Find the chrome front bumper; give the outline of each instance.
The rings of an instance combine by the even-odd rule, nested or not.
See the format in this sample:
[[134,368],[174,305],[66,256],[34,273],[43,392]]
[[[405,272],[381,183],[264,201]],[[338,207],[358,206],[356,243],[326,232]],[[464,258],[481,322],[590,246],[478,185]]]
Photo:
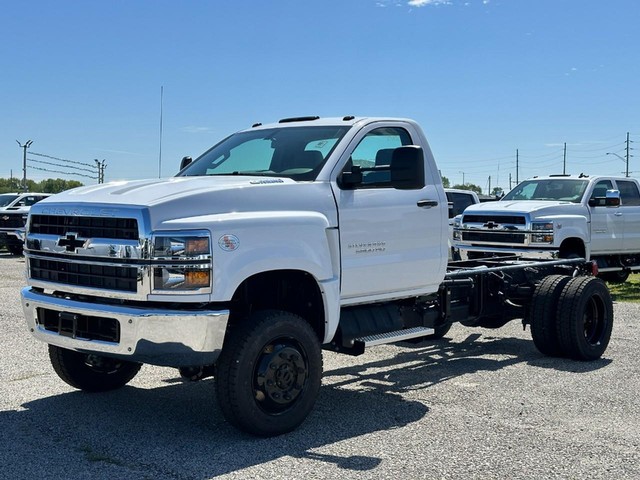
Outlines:
[[461,255],[462,259],[467,259],[470,252],[486,253],[487,256],[498,255],[513,255],[520,258],[535,259],[559,259],[559,250],[554,247],[548,249],[532,247],[528,248],[518,247],[500,247],[480,245],[476,245],[454,244],[454,247],[458,249]]
[[[222,348],[229,315],[229,310],[164,310],[157,308],[141,308],[107,304],[88,303],[65,299],[36,291],[27,286],[21,290],[22,304],[28,327],[36,338],[50,344],[81,352],[120,358],[131,361],[173,367],[208,365],[214,363]],[[118,322],[120,331],[118,342],[114,342],[79,338],[75,335],[63,334],[45,328],[38,320],[38,309],[114,320]]]

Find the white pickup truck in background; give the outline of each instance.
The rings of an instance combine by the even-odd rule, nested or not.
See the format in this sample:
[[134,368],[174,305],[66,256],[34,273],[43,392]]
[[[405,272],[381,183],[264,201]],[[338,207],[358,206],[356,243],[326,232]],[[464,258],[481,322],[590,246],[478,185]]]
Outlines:
[[528,255],[538,257],[545,255],[555,258],[566,258],[579,257],[597,261],[601,277],[613,282],[624,282],[632,271],[640,270],[640,189],[637,179],[581,175],[554,175],[529,179],[519,184],[498,202],[475,205],[466,209],[463,215],[455,219],[454,234],[454,245],[470,258],[499,254]]
[[122,387],[137,374],[142,363],[175,367],[190,381],[214,375],[219,408],[230,423],[250,433],[263,436],[282,434],[297,427],[311,411],[321,386],[323,349],[357,356],[370,346],[406,340],[443,337],[455,321],[470,327],[497,328],[516,318],[531,327],[532,339],[541,353],[583,360],[598,359],[607,348],[613,323],[612,301],[604,281],[593,277],[593,265],[581,259],[546,261],[469,261],[448,265],[448,203],[433,156],[421,128],[409,119],[344,117],[340,118],[299,117],[250,128],[229,136],[193,161],[186,156],[176,177],[88,186],[60,193],[33,206],[28,218],[25,251],[28,288],[22,289],[22,303],[29,331],[38,339],[49,344],[49,358],[56,373],[71,386],[87,391],[104,391]]

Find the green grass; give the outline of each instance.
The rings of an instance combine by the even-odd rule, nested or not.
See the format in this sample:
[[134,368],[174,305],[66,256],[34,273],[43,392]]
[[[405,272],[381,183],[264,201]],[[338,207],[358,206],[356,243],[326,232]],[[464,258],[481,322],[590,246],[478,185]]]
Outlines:
[[621,302],[640,302],[640,274],[631,274],[626,282],[621,284],[617,284],[607,283],[614,300]]

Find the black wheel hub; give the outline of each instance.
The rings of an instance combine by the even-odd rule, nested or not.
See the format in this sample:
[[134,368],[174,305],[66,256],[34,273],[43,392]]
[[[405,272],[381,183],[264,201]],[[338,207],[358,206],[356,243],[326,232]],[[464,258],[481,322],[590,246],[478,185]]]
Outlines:
[[258,360],[255,375],[255,397],[263,409],[275,413],[285,410],[294,404],[304,389],[308,373],[307,364],[299,346],[294,342],[290,344],[286,343],[270,344],[264,348]]
[[121,362],[115,359],[100,356],[96,355],[88,354],[85,358],[85,363],[89,368],[97,373],[108,374],[116,373],[121,368],[122,364]]
[[607,321],[605,317],[604,308],[600,302],[593,298],[589,302],[585,311],[583,319],[584,323],[584,334],[585,338],[590,345],[597,345],[601,340]]

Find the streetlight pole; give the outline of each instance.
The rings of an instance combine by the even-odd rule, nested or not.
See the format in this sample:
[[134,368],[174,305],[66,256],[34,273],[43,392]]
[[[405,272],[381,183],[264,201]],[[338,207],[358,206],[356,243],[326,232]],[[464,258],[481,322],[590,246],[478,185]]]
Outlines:
[[462,174],[463,181],[462,184],[464,187],[465,183],[465,172],[461,171],[458,172]]
[[31,145],[33,142],[32,140],[28,140],[24,145],[22,144],[17,140],[16,141],[18,144],[23,150],[23,181],[22,188],[24,192],[27,192],[28,188],[27,187],[26,164],[26,160],[27,150]]
[[626,161],[623,157],[616,153],[611,152],[607,152],[606,155],[613,155],[617,157],[621,160],[626,163],[626,169],[625,176],[628,177],[629,177],[629,158],[627,155]]

